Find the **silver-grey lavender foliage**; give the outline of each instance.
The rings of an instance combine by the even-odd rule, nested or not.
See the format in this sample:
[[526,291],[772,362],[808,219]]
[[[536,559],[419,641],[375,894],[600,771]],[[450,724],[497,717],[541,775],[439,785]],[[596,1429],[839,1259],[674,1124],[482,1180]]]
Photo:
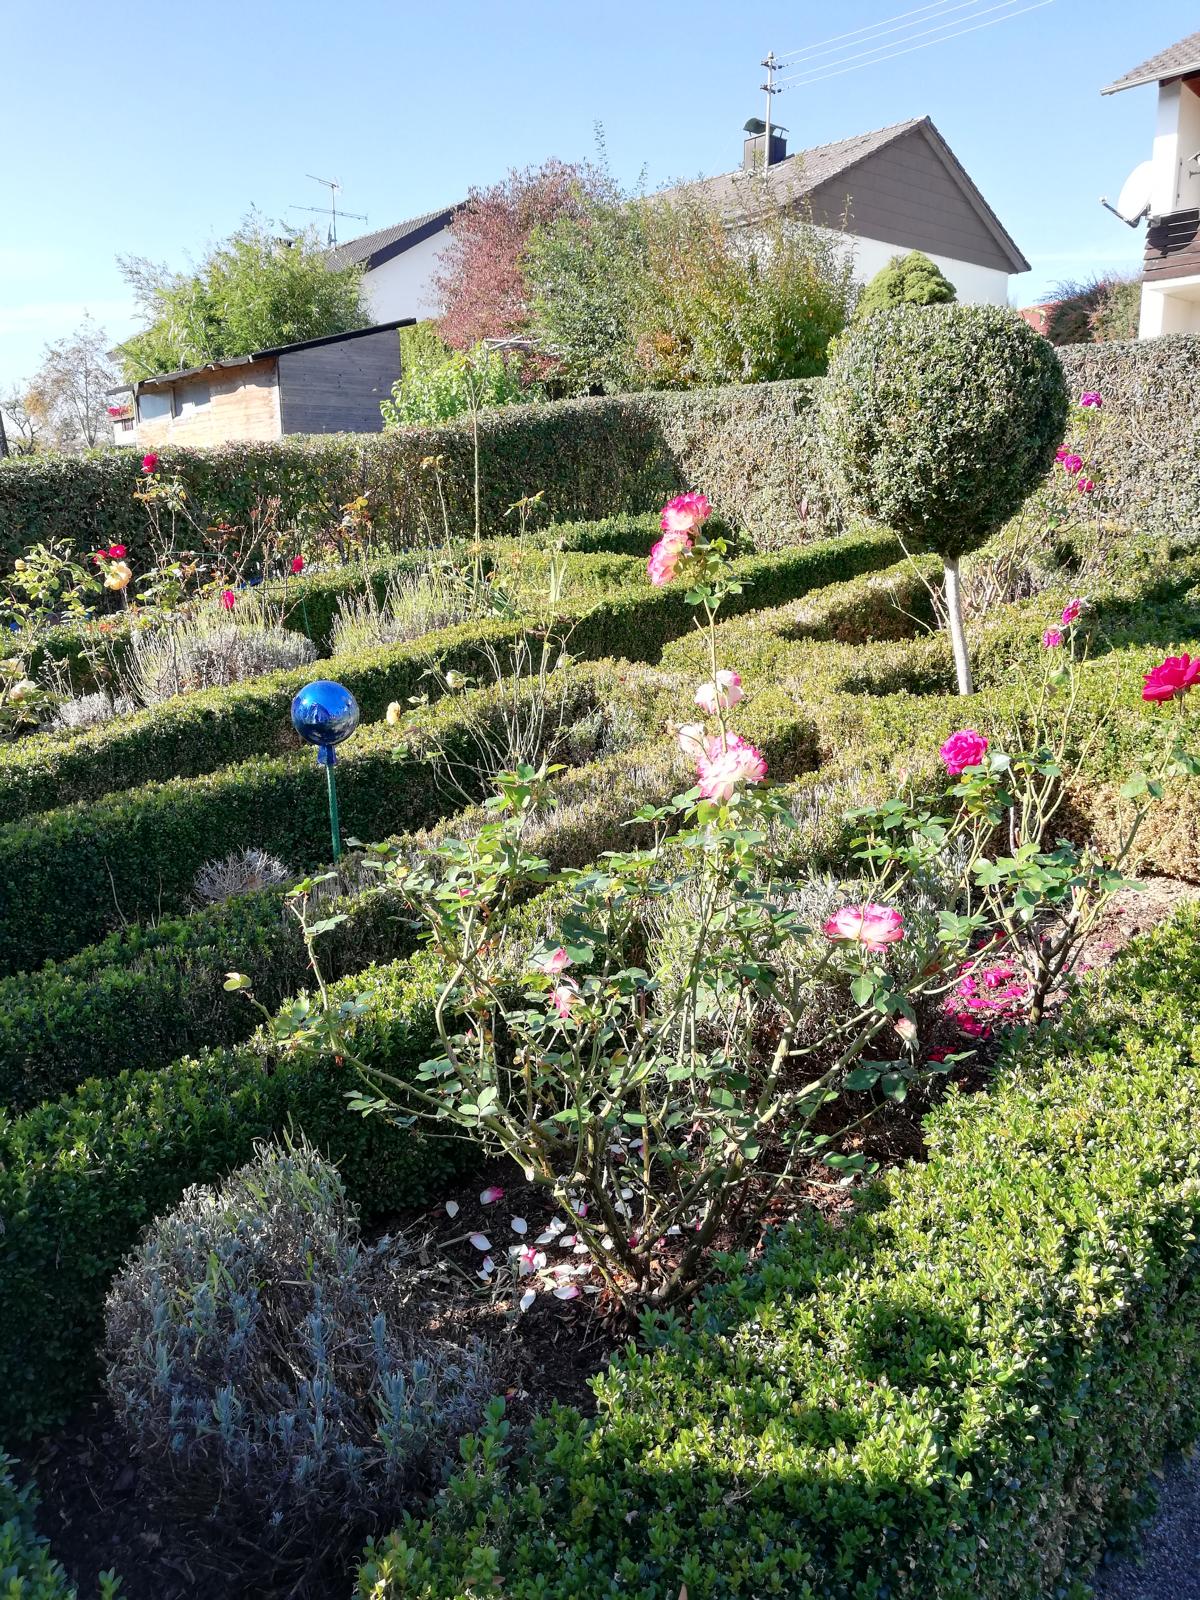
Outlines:
[[258,1547],[292,1555],[311,1543],[360,1539],[364,1530],[402,1510],[408,1498],[437,1479],[464,1434],[477,1425],[491,1392],[493,1361],[485,1345],[458,1346],[413,1334],[403,1316],[407,1250],[400,1241],[364,1246],[337,1170],[307,1146],[269,1147],[218,1186],[190,1188],[178,1208],[155,1222],[112,1285],[106,1308],[107,1385],[114,1410],[142,1462],[175,1494],[181,1512],[233,1523]]

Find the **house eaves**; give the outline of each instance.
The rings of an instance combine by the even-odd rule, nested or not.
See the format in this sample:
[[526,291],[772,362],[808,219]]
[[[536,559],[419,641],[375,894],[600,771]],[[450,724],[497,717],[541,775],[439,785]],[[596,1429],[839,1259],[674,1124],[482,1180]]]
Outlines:
[[1200,70],[1200,31],[1182,39],[1102,89],[1101,93],[1107,95],[1147,84],[1166,82]]

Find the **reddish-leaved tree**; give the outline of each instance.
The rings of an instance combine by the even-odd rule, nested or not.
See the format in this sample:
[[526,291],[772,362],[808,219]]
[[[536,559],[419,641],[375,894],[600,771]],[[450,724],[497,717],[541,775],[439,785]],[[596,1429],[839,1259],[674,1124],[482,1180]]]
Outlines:
[[538,167],[511,171],[503,181],[485,189],[473,189],[454,220],[434,283],[444,309],[438,327],[447,344],[463,351],[484,338],[506,337],[524,331],[529,320],[522,258],[532,230],[565,214],[580,215],[587,199],[607,194],[611,182],[591,163],[567,163],[551,158]]

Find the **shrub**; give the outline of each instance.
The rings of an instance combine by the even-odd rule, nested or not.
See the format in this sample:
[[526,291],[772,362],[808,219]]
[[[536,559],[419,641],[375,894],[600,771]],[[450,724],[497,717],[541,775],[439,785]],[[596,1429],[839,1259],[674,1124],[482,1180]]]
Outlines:
[[155,1221],[112,1284],[106,1303],[107,1388],[117,1422],[150,1475],[166,1484],[172,1513],[245,1537],[267,1555],[312,1557],[345,1547],[432,1480],[457,1455],[459,1438],[479,1423],[491,1391],[494,1360],[477,1340],[459,1346],[404,1326],[417,1252],[401,1238],[366,1247],[338,1171],[303,1140],[267,1147],[215,1187],[191,1187],[175,1209]]
[[952,1095],[926,1120],[931,1159],[888,1176],[839,1222],[811,1219],[776,1236],[750,1271],[741,1262],[689,1319],[668,1319],[643,1352],[629,1350],[597,1381],[599,1417],[590,1423],[562,1409],[535,1424],[529,1448],[507,1475],[501,1438],[486,1431],[428,1523],[409,1520],[392,1538],[369,1547],[359,1576],[359,1600],[432,1600],[501,1586],[509,1600],[553,1600],[584,1593],[640,1600],[754,1600],[769,1593],[837,1600],[1032,1600],[1068,1592],[1096,1559],[1111,1524],[1137,1514],[1148,1474],[1166,1450],[1194,1438],[1200,1418],[1200,1284],[1193,1238],[1200,1219],[1194,995],[1200,980],[1200,921],[1191,910],[1132,949],[1088,994],[1057,1043],[1011,1065],[991,1096]]
[[1013,516],[1051,465],[1067,419],[1067,393],[1062,369],[1050,346],[1019,319],[998,307],[956,306],[899,309],[866,318],[841,342],[821,395],[819,428],[835,483],[853,508],[892,527],[917,551],[935,551],[945,562],[946,599],[961,693],[972,690],[958,595],[959,558]]
[[[251,1158],[256,1141],[295,1129],[338,1164],[348,1192],[366,1220],[434,1199],[465,1153],[451,1140],[432,1140],[347,1114],[345,1094],[353,1085],[342,1070],[301,1058],[270,1060],[255,1042],[237,1048],[209,1050],[159,1071],[129,1071],[83,1084],[77,1091],[17,1117],[0,1116],[0,1213],[6,1221],[0,1248],[0,1431],[9,1439],[25,1437],[62,1419],[94,1383],[104,1298],[114,1274],[147,1222],[176,1203],[188,1185],[212,1182]],[[365,973],[334,989],[335,998],[370,997],[371,1016],[360,1024],[357,1047],[384,1070],[406,1076],[428,1055],[437,987],[426,961],[418,958]]]
[[855,308],[855,319],[860,320],[879,311],[894,309],[901,306],[924,306],[954,302],[957,298],[956,289],[929,257],[918,249],[903,255],[897,255],[866,284]]
[[244,847],[218,860],[206,862],[196,875],[193,890],[198,900],[205,903],[218,903],[289,882],[292,876],[283,864],[267,852],[256,847]]
[[278,627],[251,627],[229,624],[215,626],[207,620],[180,620],[137,637],[133,654],[133,670],[142,703],[153,705],[183,693],[228,686],[273,672],[299,668],[317,659],[315,646],[302,634]]
[[444,350],[440,359],[428,360],[423,356],[409,363],[393,387],[391,399],[384,399],[381,407],[385,429],[439,424],[473,410],[488,410],[519,403],[528,403],[539,397],[540,391],[526,378],[520,357],[480,344],[467,351]]

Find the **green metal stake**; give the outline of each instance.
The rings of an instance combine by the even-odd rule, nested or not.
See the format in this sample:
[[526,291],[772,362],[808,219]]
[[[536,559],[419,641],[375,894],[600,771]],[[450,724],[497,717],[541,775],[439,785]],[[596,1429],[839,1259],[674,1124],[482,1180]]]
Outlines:
[[326,766],[328,801],[332,842],[333,860],[336,865],[341,859],[341,839],[335,774],[333,765],[330,761]]

